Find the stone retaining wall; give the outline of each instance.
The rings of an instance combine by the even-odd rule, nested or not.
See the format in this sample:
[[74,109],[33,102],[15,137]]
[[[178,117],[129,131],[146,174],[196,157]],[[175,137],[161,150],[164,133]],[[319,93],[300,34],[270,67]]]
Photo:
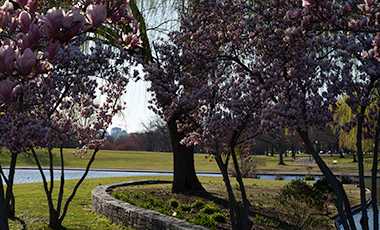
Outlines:
[[142,181],[136,181],[100,186],[96,187],[92,192],[92,209],[97,213],[102,215],[118,224],[122,224],[130,228],[138,230],[142,229],[157,230],[208,230],[207,228],[184,221],[177,218],[165,215],[154,211],[141,208],[122,201],[115,198],[107,193],[118,187],[143,184],[170,183],[169,181],[158,181],[144,180]]

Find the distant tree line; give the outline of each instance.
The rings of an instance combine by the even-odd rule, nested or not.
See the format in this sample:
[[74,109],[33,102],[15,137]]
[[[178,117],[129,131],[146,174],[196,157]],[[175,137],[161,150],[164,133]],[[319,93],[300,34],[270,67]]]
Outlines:
[[147,124],[142,124],[144,131],[137,133],[133,133],[126,135],[120,135],[116,138],[109,136],[107,138],[107,143],[106,141],[102,149],[111,150],[141,151],[169,152],[173,151],[172,150],[167,126],[161,119],[156,117],[151,119]]

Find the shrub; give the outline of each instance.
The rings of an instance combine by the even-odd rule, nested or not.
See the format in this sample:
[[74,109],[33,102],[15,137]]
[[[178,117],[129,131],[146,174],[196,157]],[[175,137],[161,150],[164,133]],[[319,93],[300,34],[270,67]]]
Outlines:
[[175,199],[170,199],[168,202],[170,206],[174,207],[172,208],[177,208],[179,206],[179,202]]
[[204,208],[201,209],[201,213],[202,212],[206,214],[212,214],[216,213],[220,211],[219,207],[214,204],[213,202],[211,202],[207,203],[204,207]]
[[215,228],[217,224],[216,223],[216,222],[210,215],[198,214],[194,216],[194,218],[189,220],[189,222],[199,225],[201,225],[207,227]]
[[344,184],[349,184],[353,183],[353,181],[351,177],[349,175],[345,174],[341,174],[340,177],[341,183]]
[[215,220],[216,222],[223,223],[227,223],[227,216],[225,214],[219,213],[215,213],[210,216],[214,219],[212,220]]
[[325,178],[324,178],[311,185],[299,179],[291,181],[290,183],[283,187],[276,198],[277,201],[280,207],[286,211],[293,213],[296,218],[296,226],[302,229],[315,222],[315,215],[326,215],[330,214],[328,206],[334,203],[335,195],[331,186]]
[[313,175],[305,175],[304,180],[315,180],[315,176]]
[[156,199],[155,206],[158,207],[164,207],[164,203],[163,200],[159,199],[157,201]]
[[287,212],[293,213],[295,217],[295,223],[298,228],[303,229],[307,227],[311,222],[312,216],[314,212],[313,208],[311,208],[313,203],[312,198],[313,194],[313,190],[311,186],[310,186],[305,182],[299,179],[292,181],[281,189],[276,199],[280,207]]
[[335,203],[336,196],[332,187],[329,183],[326,178],[322,178],[315,183],[313,185],[313,191],[314,197],[313,202],[314,200],[313,206],[318,210],[320,214],[324,215],[328,215],[332,213],[329,209],[329,206]]
[[149,204],[154,205],[156,204],[156,199],[151,196],[149,196],[148,195],[147,200],[149,203]]
[[283,180],[285,179],[281,176],[283,175],[278,174],[275,175],[275,180]]
[[205,204],[202,200],[196,200],[192,205],[193,208],[203,208]]
[[188,212],[192,211],[191,205],[187,204],[180,204],[179,207],[182,211]]

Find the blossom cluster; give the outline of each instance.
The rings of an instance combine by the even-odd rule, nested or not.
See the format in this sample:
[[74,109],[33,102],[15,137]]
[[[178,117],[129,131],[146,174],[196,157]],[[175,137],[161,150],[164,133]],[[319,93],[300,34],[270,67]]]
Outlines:
[[291,129],[307,130],[310,125],[324,125],[333,118],[330,106],[336,102],[336,92],[326,90],[336,82],[330,79],[329,72],[339,67],[328,58],[323,58],[323,49],[330,51],[332,45],[328,41],[317,39],[305,32],[301,26],[303,11],[301,1],[266,1],[253,4],[225,0],[227,1],[202,1],[191,9],[191,13],[182,15],[180,31],[171,33],[171,43],[158,46],[160,62],[146,68],[149,73],[147,79],[152,81],[151,91],[155,94],[152,104],[156,112],[169,119],[178,108],[186,109],[192,118],[178,122],[179,130],[192,130],[182,142],[189,144],[200,144],[210,153],[228,151],[234,135],[238,132],[241,140],[248,145],[253,141],[252,137],[257,133],[270,131],[274,128],[287,127]]
[[379,70],[380,64],[379,47],[380,41],[378,24],[380,19],[378,13],[380,9],[380,5],[377,1],[369,0],[362,1],[364,2],[353,3],[349,1],[343,1],[338,4],[331,1],[303,1],[306,6],[303,18],[303,25],[306,30],[315,27],[317,21],[319,25],[324,24],[323,28],[317,28],[321,31],[327,31],[336,35],[336,40],[334,45],[339,52],[334,55],[334,59],[339,61],[342,66],[338,72],[339,74],[334,76],[335,84],[330,89],[347,96],[345,102],[350,107],[353,114],[351,121],[341,125],[345,131],[349,131],[354,127],[358,125],[358,122],[363,123],[364,129],[363,134],[365,138],[373,138],[375,133],[380,127],[378,122],[379,106],[379,99],[378,90],[380,86]]
[[[140,41],[136,35],[138,24],[126,9],[128,1],[89,0],[75,6],[70,10],[66,10],[54,8],[49,9],[35,1],[27,0],[13,2],[5,1],[0,9],[0,146],[6,147],[13,153],[18,153],[32,147],[41,146],[56,146],[74,135],[83,143],[85,149],[100,146],[103,141],[99,134],[105,131],[116,113],[124,107],[118,104],[118,100],[125,91],[128,82],[129,66],[133,65],[134,61],[128,50],[140,46]],[[113,45],[107,45],[97,41],[93,42],[87,41],[86,35],[107,24],[121,23],[132,28],[132,32],[127,34],[120,34],[120,39]],[[83,51],[85,41],[91,48],[87,51]]]

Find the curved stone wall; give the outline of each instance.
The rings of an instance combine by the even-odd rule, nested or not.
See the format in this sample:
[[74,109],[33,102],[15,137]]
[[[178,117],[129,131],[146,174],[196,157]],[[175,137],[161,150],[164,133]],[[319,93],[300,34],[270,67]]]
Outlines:
[[118,187],[151,183],[151,184],[162,183],[172,183],[169,181],[159,181],[143,180],[141,181],[136,181],[114,184],[99,186],[92,191],[92,209],[97,213],[102,215],[118,224],[122,224],[130,228],[138,230],[142,229],[157,230],[208,230],[207,228],[184,221],[177,218],[165,215],[154,211],[141,208],[122,201],[115,198],[107,193]]

